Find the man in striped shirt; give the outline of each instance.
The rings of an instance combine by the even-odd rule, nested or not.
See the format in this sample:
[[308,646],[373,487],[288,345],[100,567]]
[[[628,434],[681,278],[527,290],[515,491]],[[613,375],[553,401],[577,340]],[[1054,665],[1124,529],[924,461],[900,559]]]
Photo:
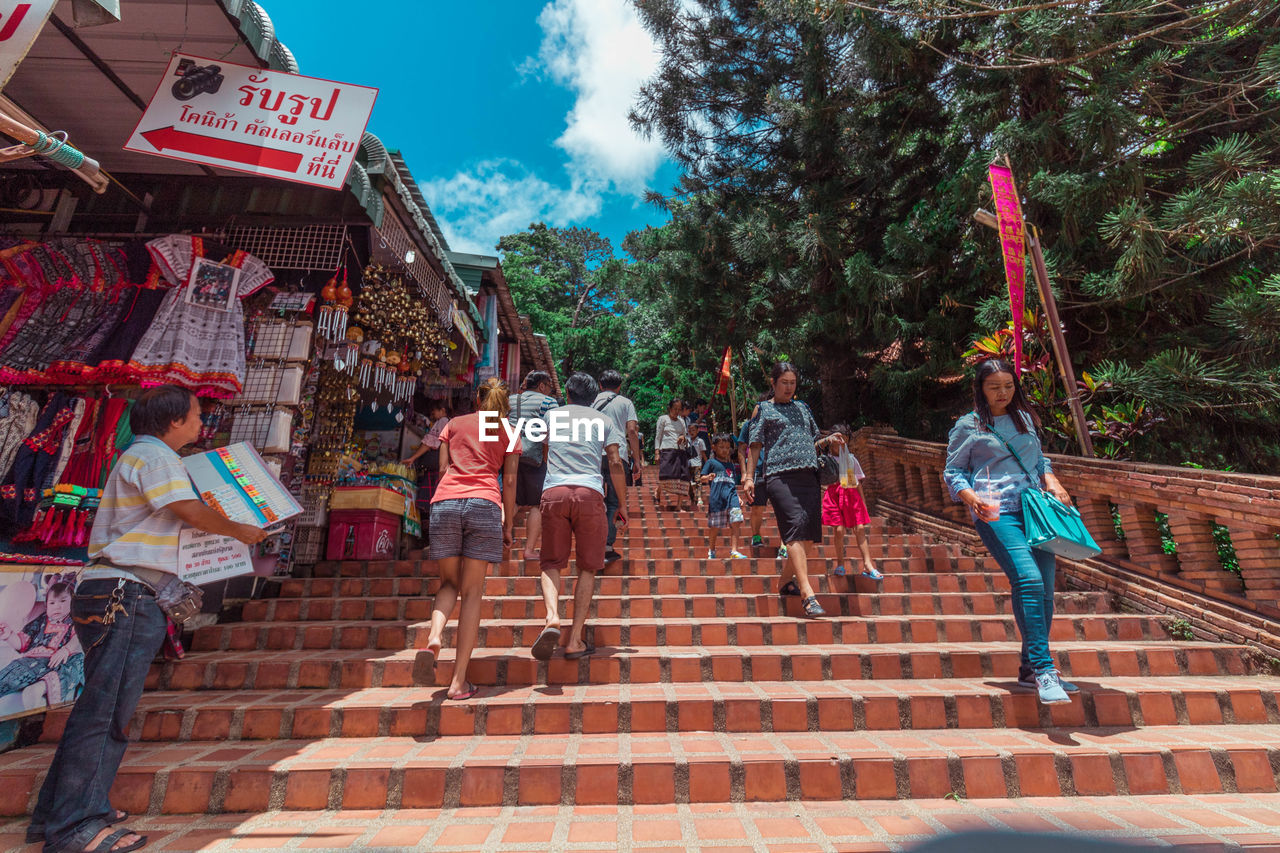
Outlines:
[[166,635],[167,618],[156,602],[156,591],[177,577],[179,534],[187,526],[254,544],[265,538],[265,531],[226,518],[200,501],[176,451],[200,437],[200,403],[190,391],[172,385],[145,391],[130,411],[130,426],[137,439],[119,458],[107,481],[90,536],[90,560],[72,602],[72,615],[76,634],[86,652],[84,689],[68,719],[33,815],[27,841],[45,839],[46,849],[71,851],[104,849],[120,853],[141,848],[147,839],[125,829],[111,830],[128,815],[111,807],[107,796],[127,747],[127,729],[142,693],[147,672]]

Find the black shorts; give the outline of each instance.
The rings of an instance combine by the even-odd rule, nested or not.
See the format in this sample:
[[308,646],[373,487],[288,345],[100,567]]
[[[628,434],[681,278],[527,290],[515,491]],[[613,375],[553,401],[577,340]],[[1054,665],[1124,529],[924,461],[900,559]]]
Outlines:
[[519,462],[516,483],[516,505],[520,507],[536,507],[540,505],[547,468],[545,457],[540,464],[535,465],[527,462],[522,458]]
[[798,541],[807,542],[817,542],[822,540],[821,510],[822,492],[816,470],[804,469],[771,474],[766,482],[769,500],[772,504],[783,543],[788,544]]

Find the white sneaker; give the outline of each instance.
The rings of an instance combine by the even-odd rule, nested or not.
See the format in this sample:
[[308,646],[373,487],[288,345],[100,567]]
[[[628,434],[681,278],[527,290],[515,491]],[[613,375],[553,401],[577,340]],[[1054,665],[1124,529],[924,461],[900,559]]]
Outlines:
[[1035,678],[1040,702],[1047,704],[1064,704],[1072,702],[1060,683],[1058,672],[1054,669],[1045,672],[1036,674]]
[[731,560],[736,560],[749,559],[749,557],[739,551],[735,550],[731,552],[730,557]]
[[707,554],[707,559],[715,559],[717,558],[715,550],[709,550]]

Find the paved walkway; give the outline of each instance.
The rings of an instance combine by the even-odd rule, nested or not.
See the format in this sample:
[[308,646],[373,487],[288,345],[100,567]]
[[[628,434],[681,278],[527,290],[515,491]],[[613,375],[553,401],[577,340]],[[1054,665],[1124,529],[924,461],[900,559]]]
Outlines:
[[[166,816],[137,819],[129,824],[150,835],[148,850],[210,851],[296,849],[312,851],[336,850],[529,851],[659,850],[766,851],[904,851],[940,834],[978,830],[1065,833],[1193,850],[1280,851],[1280,794],[1252,795],[1039,798],[961,801],[941,800],[609,806],[476,808],[433,810],[274,812],[256,815]],[[35,853],[39,846],[22,846],[23,821],[0,823],[0,849]]]

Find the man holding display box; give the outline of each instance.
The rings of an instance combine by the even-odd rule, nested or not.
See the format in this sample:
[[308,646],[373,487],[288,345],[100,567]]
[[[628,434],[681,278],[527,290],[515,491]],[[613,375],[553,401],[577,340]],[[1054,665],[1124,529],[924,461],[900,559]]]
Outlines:
[[130,412],[130,426],[137,439],[119,458],[106,483],[90,537],[89,562],[71,605],[75,632],[86,652],[84,691],[71,712],[33,814],[27,841],[46,840],[45,851],[109,850],[118,853],[142,848],[147,839],[125,829],[111,830],[128,816],[112,808],[107,796],[127,747],[127,728],[141,696],[147,672],[166,635],[166,615],[184,618],[192,612],[190,589],[178,579],[179,543],[184,527],[231,537],[252,546],[268,535],[256,526],[233,521],[201,502],[176,451],[198,439],[201,429],[200,404],[191,392],[173,385],[145,390]]

